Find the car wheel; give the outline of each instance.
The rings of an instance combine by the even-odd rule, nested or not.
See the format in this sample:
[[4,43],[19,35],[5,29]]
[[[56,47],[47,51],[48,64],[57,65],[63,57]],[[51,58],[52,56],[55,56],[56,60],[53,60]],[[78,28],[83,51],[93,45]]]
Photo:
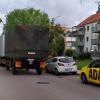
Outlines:
[[87,83],[87,79],[85,74],[83,73],[82,72],[81,79],[82,83],[85,84]]
[[73,75],[76,75],[78,73],[76,72],[72,72]]
[[58,75],[59,75],[59,73],[57,69],[55,69],[55,74]]

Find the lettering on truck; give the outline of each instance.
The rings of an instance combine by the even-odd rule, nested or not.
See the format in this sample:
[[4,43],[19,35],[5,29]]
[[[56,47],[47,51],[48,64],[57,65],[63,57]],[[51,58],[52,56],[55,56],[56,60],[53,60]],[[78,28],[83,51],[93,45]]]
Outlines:
[[100,80],[100,70],[92,69],[90,69],[89,72],[89,79],[96,80]]

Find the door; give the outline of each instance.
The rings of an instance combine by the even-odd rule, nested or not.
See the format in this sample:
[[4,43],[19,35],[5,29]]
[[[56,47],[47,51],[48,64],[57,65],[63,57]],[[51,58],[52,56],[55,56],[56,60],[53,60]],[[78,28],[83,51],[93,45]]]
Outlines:
[[95,60],[95,61],[91,63],[88,67],[88,81],[94,83],[100,84],[100,60]]
[[50,71],[54,71],[54,70],[56,67],[57,58],[53,58],[51,61],[50,63],[49,61],[48,67],[49,72]]

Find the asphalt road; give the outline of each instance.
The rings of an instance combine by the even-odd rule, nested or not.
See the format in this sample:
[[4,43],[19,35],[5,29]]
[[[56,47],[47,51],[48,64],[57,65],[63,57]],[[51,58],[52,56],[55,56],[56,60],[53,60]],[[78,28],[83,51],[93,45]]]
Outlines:
[[100,88],[99,86],[90,84],[86,85],[82,84],[80,80],[78,75],[63,75],[57,76],[50,74],[43,73],[43,74],[39,76],[35,74],[36,73],[32,71],[28,72],[19,72],[19,74],[14,76],[10,71],[6,71],[5,68],[0,68],[0,100],[99,100],[100,98]]

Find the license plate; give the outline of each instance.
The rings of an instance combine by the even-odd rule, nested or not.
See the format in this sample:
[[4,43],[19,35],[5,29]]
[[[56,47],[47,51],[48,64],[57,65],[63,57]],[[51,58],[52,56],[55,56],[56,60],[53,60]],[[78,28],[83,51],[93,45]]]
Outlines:
[[72,69],[71,68],[67,68],[67,69],[64,70],[68,72],[72,71]]
[[33,64],[34,59],[27,59],[29,62],[29,64]]

